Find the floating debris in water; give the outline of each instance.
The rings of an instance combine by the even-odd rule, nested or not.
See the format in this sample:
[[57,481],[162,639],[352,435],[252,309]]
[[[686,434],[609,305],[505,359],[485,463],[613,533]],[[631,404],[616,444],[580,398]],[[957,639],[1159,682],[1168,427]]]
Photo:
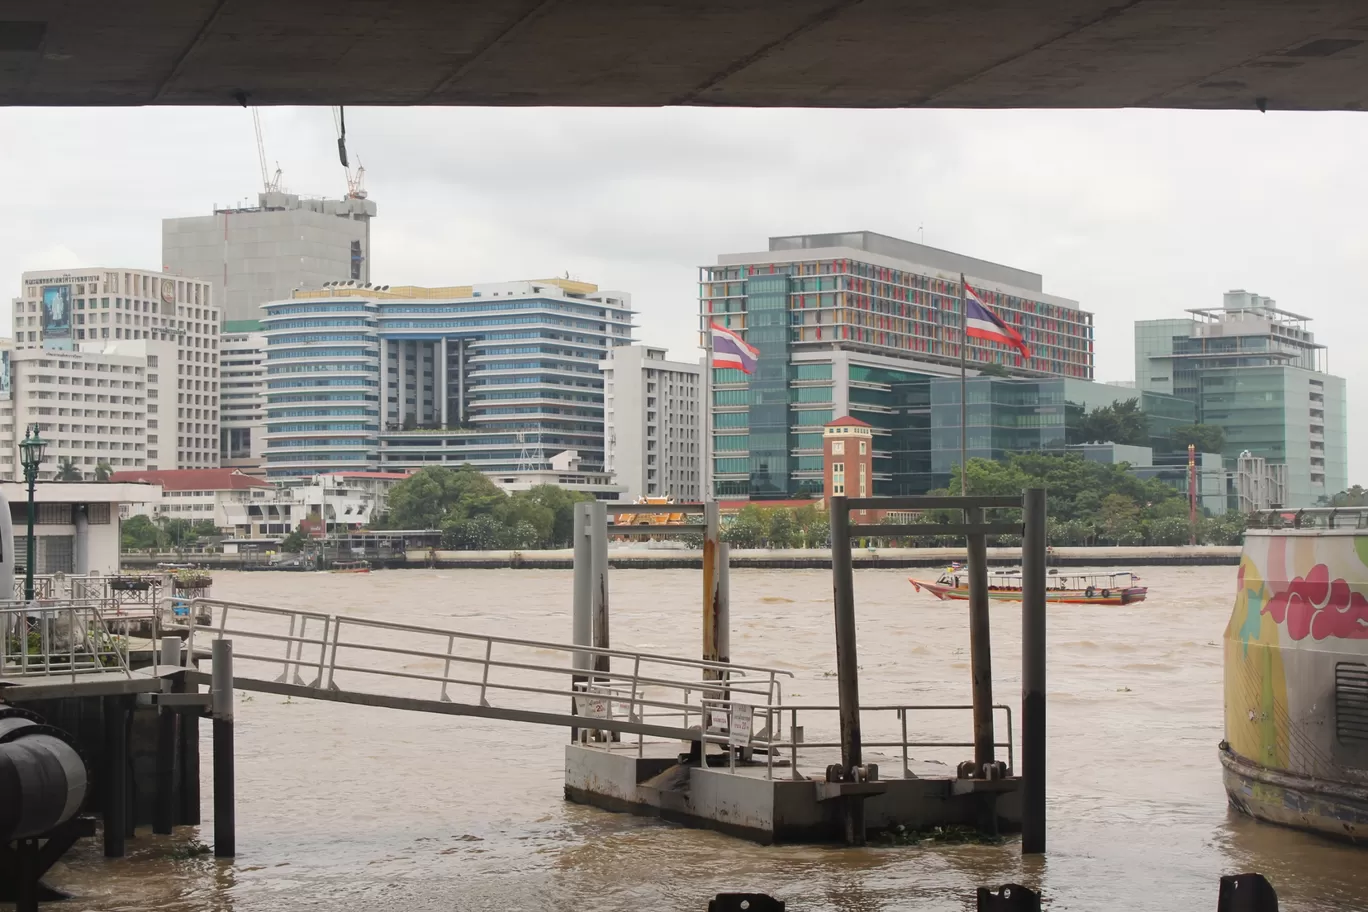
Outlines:
[[964,845],[968,844],[1001,845],[1005,841],[1003,837],[983,833],[974,827],[963,825],[935,826],[920,830],[906,828],[902,824],[879,833],[880,844],[895,846],[924,845]]

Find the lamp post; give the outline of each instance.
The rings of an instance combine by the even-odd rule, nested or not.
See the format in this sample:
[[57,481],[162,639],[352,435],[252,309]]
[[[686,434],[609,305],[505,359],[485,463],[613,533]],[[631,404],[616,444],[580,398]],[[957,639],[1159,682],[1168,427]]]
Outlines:
[[38,472],[44,458],[47,442],[40,437],[37,423],[29,425],[26,435],[19,445],[21,462],[28,490],[27,537],[24,597],[30,603],[34,598],[34,568],[36,556],[35,535],[36,510],[35,503],[35,490]]

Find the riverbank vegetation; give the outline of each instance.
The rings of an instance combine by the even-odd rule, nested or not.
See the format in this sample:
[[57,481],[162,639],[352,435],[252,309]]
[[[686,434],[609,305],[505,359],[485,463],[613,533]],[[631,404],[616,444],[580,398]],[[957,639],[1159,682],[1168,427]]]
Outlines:
[[452,550],[477,550],[565,548],[572,545],[574,504],[593,500],[593,496],[550,485],[540,485],[510,495],[503,492],[490,479],[468,464],[454,470],[435,466],[422,469],[395,486],[389,494],[387,516],[371,526],[375,529],[441,529],[443,547]]

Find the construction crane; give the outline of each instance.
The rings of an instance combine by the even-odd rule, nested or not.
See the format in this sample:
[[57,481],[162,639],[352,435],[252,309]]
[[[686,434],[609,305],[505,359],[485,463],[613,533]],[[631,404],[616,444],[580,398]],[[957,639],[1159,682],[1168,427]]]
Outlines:
[[367,193],[364,187],[365,170],[358,156],[358,165],[354,172],[350,167],[346,144],[345,112],[342,106],[338,106],[333,109],[334,120],[338,138],[337,142],[340,162],[343,167],[348,191],[345,199],[367,199]]
[[253,105],[252,110],[262,183],[264,193],[281,192],[282,172],[277,161],[275,172],[273,176],[268,173],[267,162],[264,147],[263,133],[258,108]]

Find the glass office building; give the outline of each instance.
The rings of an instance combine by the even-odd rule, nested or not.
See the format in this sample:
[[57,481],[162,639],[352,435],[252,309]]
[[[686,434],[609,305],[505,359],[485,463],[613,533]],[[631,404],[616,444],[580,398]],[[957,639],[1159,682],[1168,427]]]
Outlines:
[[[967,380],[967,458],[999,460],[1012,453],[1034,451],[1065,451],[1067,447],[1106,441],[1088,441],[1081,430],[1082,418],[1093,410],[1135,398],[1146,415],[1149,433],[1148,449],[1161,456],[1175,450],[1169,439],[1173,426],[1195,423],[1196,405],[1188,399],[1061,377],[1026,380],[979,377]],[[947,482],[954,467],[960,463],[960,383],[957,379],[936,381],[931,384],[932,470],[941,486]]]
[[631,343],[633,312],[627,295],[560,279],[445,288],[391,287],[367,288],[341,283],[264,305],[266,428],[265,466],[268,478],[288,479],[341,470],[410,470],[426,466],[470,463],[488,473],[546,469],[553,454],[576,451],[584,472],[604,471],[603,379],[598,365],[610,348]]
[[1223,454],[1227,469],[1234,470],[1242,452],[1286,467],[1286,507],[1308,507],[1348,487],[1346,394],[1344,380],[1325,371],[1325,346],[1318,344],[1308,326],[1311,318],[1278,308],[1274,300],[1241,290],[1226,293],[1221,308],[1191,310],[1189,318],[1136,322],[1136,374],[1138,387],[1191,399],[1196,403],[1200,421],[1223,428],[1227,440]]
[[1026,362],[1006,346],[971,339],[965,353],[971,372],[991,363],[1027,374],[1087,380],[1093,376],[1093,316],[1069,300],[1045,294],[1038,274],[869,232],[771,238],[767,252],[725,255],[700,270],[700,330],[713,322],[739,332],[759,353],[757,371],[748,376],[732,369],[715,369],[710,379],[711,441],[711,488],[716,498],[774,500],[820,494],[822,487],[822,426],[847,414],[874,427],[874,490],[880,494],[916,494],[936,487],[932,461],[931,383],[938,378],[958,376],[960,353],[960,272],[987,304],[1022,331],[1033,356]]

